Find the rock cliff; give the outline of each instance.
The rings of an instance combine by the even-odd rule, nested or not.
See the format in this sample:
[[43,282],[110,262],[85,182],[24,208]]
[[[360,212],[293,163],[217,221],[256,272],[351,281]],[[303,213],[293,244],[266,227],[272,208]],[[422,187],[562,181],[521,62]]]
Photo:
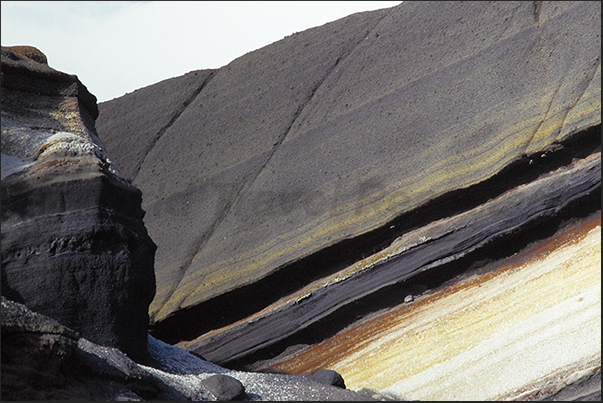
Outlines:
[[147,357],[146,349],[149,305],[155,294],[155,278],[153,268],[155,246],[142,222],[141,192],[122,178],[115,166],[107,156],[95,130],[94,122],[98,114],[96,99],[75,76],[63,73],[2,47],[2,295],[50,317],[75,330],[96,343],[119,348],[135,359],[144,362]]

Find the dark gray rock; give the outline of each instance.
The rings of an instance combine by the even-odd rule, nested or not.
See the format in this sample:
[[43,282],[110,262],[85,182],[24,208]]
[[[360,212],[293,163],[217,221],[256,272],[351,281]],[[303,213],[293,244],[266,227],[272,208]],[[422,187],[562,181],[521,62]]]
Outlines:
[[331,385],[345,389],[345,383],[343,378],[340,374],[333,370],[327,369],[323,369],[325,370],[320,370],[312,374],[312,378],[318,382],[326,384]]
[[163,383],[141,370],[139,366],[117,350],[96,345],[78,336],[77,332],[62,325],[53,319],[30,310],[23,305],[7,299],[3,297],[1,306],[2,320],[2,400],[123,400],[140,400],[157,397],[175,395]]
[[64,326],[60,323],[53,319],[32,311],[28,309],[23,305],[10,300],[3,296],[1,305],[2,311],[1,321],[3,334],[18,333],[26,332],[54,334],[63,335],[75,340],[79,339],[79,334],[71,329]]
[[3,400],[163,400],[262,400],[266,401],[283,400],[385,400],[377,392],[357,393],[317,381],[311,376],[301,376],[231,371],[200,359],[184,350],[148,337],[156,364],[154,368],[139,365],[117,349],[101,346],[79,337],[77,333],[46,316],[32,311],[23,305],[2,297],[1,309],[2,319],[2,348],[1,383]]
[[2,180],[1,184],[2,220],[1,248],[2,256],[2,295],[56,320],[95,343],[118,348],[136,360],[148,360],[146,349],[149,305],[155,293],[155,280],[153,266],[156,246],[150,238],[143,223],[142,196],[140,190],[127,183],[104,151],[102,143],[96,134],[94,120],[97,114],[96,99],[75,76],[62,73],[2,47]]
[[30,46],[9,46],[7,48],[16,53],[22,55],[42,64],[48,65],[48,63],[46,55],[38,49],[34,47]]
[[217,399],[221,401],[230,401],[242,397],[245,392],[245,389],[242,383],[238,380],[229,376],[221,374],[213,375],[201,381],[201,384],[206,387],[209,392]]
[[539,391],[540,393],[529,396],[526,400],[531,399],[539,401],[601,401],[601,369],[599,368],[592,373],[564,386],[563,388],[552,393],[547,393],[544,391]]
[[[43,100],[38,97],[37,102],[28,104],[28,94],[43,95],[54,97],[59,97],[66,103],[64,111],[68,111],[72,101],[83,107],[78,113],[86,123],[93,123],[98,116],[97,98],[88,91],[86,87],[76,76],[56,70],[43,63],[33,60],[29,57],[15,52],[8,47],[2,47],[1,51],[2,59],[2,68],[3,77],[2,84],[3,94],[7,90],[20,92],[23,98],[15,102],[11,99],[3,99],[3,111],[7,113],[4,103],[10,103],[12,107],[21,106],[33,116],[36,109],[45,103],[52,103],[52,99]],[[66,124],[65,119],[57,119],[56,125],[60,126]],[[47,119],[39,117],[46,121],[46,125],[51,124]],[[70,117],[75,121],[78,117]]]

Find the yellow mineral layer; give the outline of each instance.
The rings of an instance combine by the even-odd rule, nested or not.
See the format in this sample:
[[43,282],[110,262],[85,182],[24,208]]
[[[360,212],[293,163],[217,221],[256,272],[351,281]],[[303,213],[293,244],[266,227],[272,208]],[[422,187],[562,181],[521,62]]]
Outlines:
[[406,399],[435,400],[491,400],[528,399],[532,391],[554,384],[558,386],[571,381],[579,374],[600,369],[601,357],[601,222],[599,214],[508,259],[504,266],[481,276],[471,278],[435,293],[418,298],[412,303],[392,308],[303,351],[268,370],[296,373],[309,373],[322,368],[330,368],[342,374],[349,389],[357,390],[364,387]]

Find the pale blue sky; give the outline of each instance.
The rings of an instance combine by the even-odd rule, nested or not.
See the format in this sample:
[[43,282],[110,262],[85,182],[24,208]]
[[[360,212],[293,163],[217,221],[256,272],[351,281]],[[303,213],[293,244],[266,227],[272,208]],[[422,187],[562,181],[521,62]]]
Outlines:
[[1,41],[3,46],[22,45],[36,46],[46,54],[51,67],[72,74],[76,74],[100,102],[121,96],[136,89],[198,69],[222,67],[236,58],[294,33],[338,19],[357,12],[395,6],[401,1],[216,1],[121,2],[103,1],[1,1]]

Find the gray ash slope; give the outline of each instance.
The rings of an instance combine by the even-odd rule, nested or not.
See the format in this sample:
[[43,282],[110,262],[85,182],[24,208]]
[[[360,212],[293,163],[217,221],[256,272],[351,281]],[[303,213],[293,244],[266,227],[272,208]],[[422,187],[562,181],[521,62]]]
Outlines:
[[[396,237],[438,219],[474,208],[506,191],[600,149],[600,3],[508,2],[474,3],[446,2],[404,2],[399,7],[358,14],[284,38],[214,71],[202,70],[153,85],[99,105],[98,129],[113,156],[127,166],[134,184],[144,191],[145,223],[158,246],[156,263],[157,295],[150,308],[153,334],[169,343],[191,340],[253,314],[318,279],[334,273],[389,244]],[[600,178],[577,197],[585,203],[566,214],[597,210]],[[545,233],[520,223],[524,236],[537,238]],[[257,345],[275,343],[267,326]],[[219,359],[225,361],[244,352],[233,349]],[[512,254],[511,240],[499,245]],[[546,216],[557,221],[557,206]]]

